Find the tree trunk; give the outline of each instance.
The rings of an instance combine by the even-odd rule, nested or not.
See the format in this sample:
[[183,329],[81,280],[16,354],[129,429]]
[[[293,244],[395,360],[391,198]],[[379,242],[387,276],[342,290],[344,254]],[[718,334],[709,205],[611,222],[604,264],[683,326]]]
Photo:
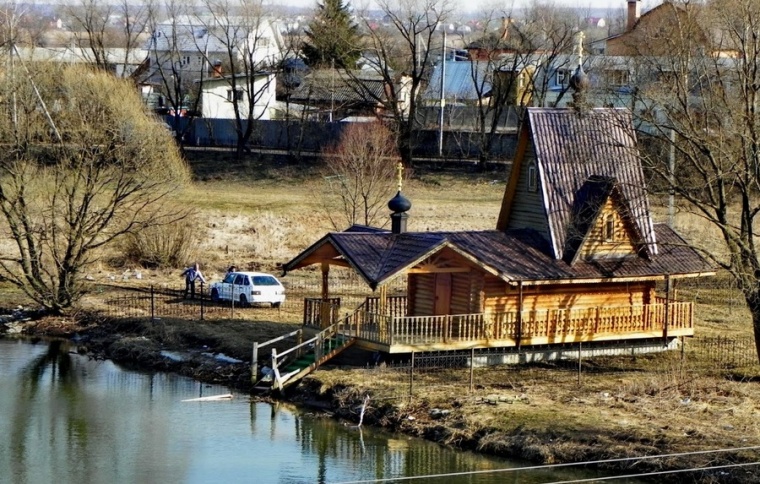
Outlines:
[[752,324],[756,350],[759,363],[760,361],[760,287],[755,287],[750,290],[745,290],[745,300],[752,316]]

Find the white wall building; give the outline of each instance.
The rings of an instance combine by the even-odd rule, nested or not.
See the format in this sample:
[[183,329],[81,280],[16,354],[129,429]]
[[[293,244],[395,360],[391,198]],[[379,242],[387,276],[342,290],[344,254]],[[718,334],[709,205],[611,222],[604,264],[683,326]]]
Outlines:
[[246,119],[251,98],[254,97],[253,119],[260,120],[271,120],[271,112],[275,105],[275,91],[276,83],[274,74],[262,72],[254,76],[253,88],[249,97],[247,78],[243,75],[236,76],[236,89],[232,89],[231,77],[217,77],[202,81],[201,91],[202,116],[206,118],[225,119],[235,119],[234,103],[238,104],[241,118]]

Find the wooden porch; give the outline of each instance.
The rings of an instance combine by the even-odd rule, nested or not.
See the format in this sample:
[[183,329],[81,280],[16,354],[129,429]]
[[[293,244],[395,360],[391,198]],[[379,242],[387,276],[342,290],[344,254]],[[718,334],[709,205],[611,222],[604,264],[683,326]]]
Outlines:
[[406,316],[406,296],[388,296],[385,311],[379,307],[379,298],[371,297],[353,312],[340,317],[340,299],[334,298],[324,303],[319,299],[305,299],[304,322],[306,326],[319,327],[340,322],[341,331],[348,337],[355,337],[358,346],[390,353],[405,353],[415,351],[457,350],[476,348],[526,346],[565,343],[622,340],[693,335],[693,303],[673,301],[657,298],[654,304],[638,305],[514,311],[510,312],[424,316]]

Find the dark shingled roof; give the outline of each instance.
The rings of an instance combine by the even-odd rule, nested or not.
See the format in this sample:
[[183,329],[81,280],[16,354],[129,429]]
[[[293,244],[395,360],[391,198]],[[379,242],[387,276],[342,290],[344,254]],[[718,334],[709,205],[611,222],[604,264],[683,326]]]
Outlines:
[[660,244],[660,253],[650,259],[635,257],[588,260],[579,260],[573,266],[552,256],[550,244],[534,230],[524,229],[506,231],[434,232],[393,234],[387,231],[330,233],[294,259],[284,265],[286,271],[300,267],[299,263],[311,253],[325,243],[331,243],[365,279],[374,288],[415,265],[444,247],[448,247],[475,262],[485,270],[507,281],[549,281],[553,280],[646,277],[656,278],[666,274],[679,275],[713,272],[713,268],[675,232],[662,223],[653,227]]
[[642,240],[644,253],[652,255],[657,253],[656,236],[650,216],[644,176],[639,157],[631,116],[629,110],[604,108],[592,109],[581,114],[572,109],[540,108],[529,108],[528,112],[531,132],[548,221],[554,257],[563,259],[569,230],[573,227],[573,208],[576,197],[584,184],[592,176],[614,178],[630,214],[631,221]]

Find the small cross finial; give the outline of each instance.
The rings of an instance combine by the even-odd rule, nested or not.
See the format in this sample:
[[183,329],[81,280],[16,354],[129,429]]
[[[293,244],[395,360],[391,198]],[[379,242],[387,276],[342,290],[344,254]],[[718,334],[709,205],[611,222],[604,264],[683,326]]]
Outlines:
[[400,192],[402,188],[403,174],[404,169],[403,164],[400,160],[396,165],[397,179],[397,183],[398,191]]
[[582,65],[583,47],[583,43],[585,35],[583,31],[580,31],[578,35],[578,47],[577,45],[579,61],[579,66]]

